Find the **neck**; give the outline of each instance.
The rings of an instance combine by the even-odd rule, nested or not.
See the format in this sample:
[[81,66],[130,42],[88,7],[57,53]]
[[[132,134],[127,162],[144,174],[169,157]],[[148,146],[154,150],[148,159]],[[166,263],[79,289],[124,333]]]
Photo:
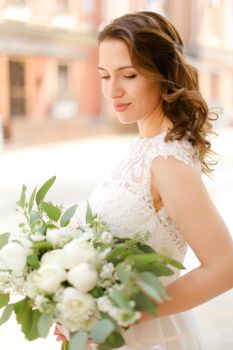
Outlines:
[[152,113],[146,116],[142,119],[138,121],[139,137],[143,138],[144,137],[152,137],[162,132],[167,130],[168,128],[172,126],[172,122],[166,117],[163,111],[162,105],[162,101],[160,103]]

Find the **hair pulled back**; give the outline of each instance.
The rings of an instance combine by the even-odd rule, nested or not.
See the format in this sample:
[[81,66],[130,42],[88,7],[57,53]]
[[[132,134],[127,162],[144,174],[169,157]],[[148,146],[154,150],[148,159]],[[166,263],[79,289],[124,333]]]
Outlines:
[[144,11],[125,15],[115,19],[100,32],[98,37],[99,43],[106,39],[114,39],[124,41],[129,50],[134,67],[140,72],[154,76],[160,82],[161,90],[161,95],[164,114],[172,121],[173,125],[172,129],[168,131],[165,141],[178,140],[186,136],[192,144],[198,149],[203,173],[210,174],[211,168],[216,162],[212,161],[210,156],[214,153],[211,149],[210,134],[213,134],[210,115],[207,104],[200,94],[199,87],[197,70],[186,62],[183,52],[183,43],[181,38],[174,26],[165,18],[159,14],[152,12]]

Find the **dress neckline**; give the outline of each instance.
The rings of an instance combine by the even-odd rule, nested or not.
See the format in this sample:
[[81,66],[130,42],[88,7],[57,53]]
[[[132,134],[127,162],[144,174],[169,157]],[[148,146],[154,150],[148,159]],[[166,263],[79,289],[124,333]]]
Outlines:
[[149,141],[154,140],[158,138],[161,138],[164,134],[165,136],[168,130],[164,130],[166,131],[160,132],[160,133],[153,136],[147,137],[148,136],[142,137],[138,136],[137,135],[136,140],[140,142],[145,141]]

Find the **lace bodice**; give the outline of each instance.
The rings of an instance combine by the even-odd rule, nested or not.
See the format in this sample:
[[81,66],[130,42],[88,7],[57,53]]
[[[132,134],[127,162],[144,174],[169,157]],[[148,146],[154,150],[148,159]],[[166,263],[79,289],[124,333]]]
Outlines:
[[[117,169],[101,182],[96,187],[91,196],[89,201],[94,213],[98,213],[99,217],[104,221],[115,235],[125,237],[131,237],[138,233],[150,232],[150,236],[147,242],[158,252],[169,256],[183,262],[187,248],[187,244],[182,234],[170,218],[165,207],[163,207],[158,211],[155,209],[151,192],[151,166],[152,162],[157,156],[161,156],[165,158],[172,156],[188,165],[194,167],[200,173],[200,165],[198,152],[187,139],[177,140],[165,142],[166,131],[156,136],[149,138],[138,138],[133,139],[127,153]],[[169,282],[178,277],[178,272],[169,278]]]

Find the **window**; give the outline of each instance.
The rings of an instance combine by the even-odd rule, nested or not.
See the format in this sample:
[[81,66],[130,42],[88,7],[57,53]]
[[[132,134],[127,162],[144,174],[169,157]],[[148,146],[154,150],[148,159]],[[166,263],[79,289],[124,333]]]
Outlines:
[[64,64],[60,64],[58,67],[58,98],[62,100],[65,99],[67,99],[69,96],[69,71],[68,66]]
[[10,114],[12,117],[21,116],[25,115],[26,110],[25,95],[25,66],[24,62],[16,61],[10,61],[9,64],[9,74],[10,96]]

